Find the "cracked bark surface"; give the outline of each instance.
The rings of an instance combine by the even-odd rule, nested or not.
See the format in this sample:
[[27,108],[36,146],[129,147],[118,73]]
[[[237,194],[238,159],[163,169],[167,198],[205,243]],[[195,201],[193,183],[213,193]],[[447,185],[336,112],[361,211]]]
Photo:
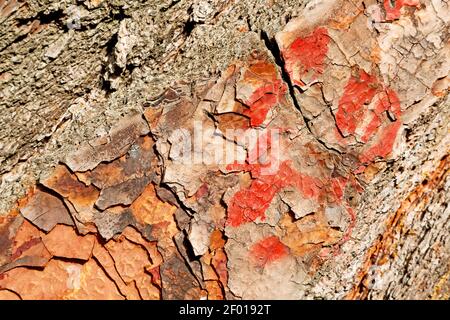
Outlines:
[[[136,1],[34,1],[0,0],[0,175],[0,299],[449,299],[449,288],[449,95],[450,44],[449,37],[450,4],[444,0],[377,1],[373,0],[250,1],[212,0],[140,2]],[[232,150],[239,160],[218,159],[218,151]],[[200,149],[196,145],[199,125],[204,134]],[[194,161],[185,162],[185,153],[194,149]],[[194,136],[192,144],[182,144],[185,136]],[[256,145],[248,142],[257,131]]]

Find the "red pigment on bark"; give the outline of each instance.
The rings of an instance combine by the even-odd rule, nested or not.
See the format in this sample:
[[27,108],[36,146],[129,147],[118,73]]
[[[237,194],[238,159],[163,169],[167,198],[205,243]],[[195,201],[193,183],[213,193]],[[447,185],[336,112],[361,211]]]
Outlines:
[[290,161],[283,161],[280,166],[276,174],[270,175],[265,175],[261,174],[261,170],[270,165],[250,164],[245,165],[233,164],[227,166],[227,170],[237,170],[250,171],[254,179],[249,187],[236,192],[230,201],[228,208],[227,224],[231,226],[236,227],[244,223],[254,221],[258,218],[265,220],[265,212],[276,194],[286,187],[294,187],[307,198],[318,198],[323,184],[319,179],[299,173],[290,167]]
[[251,246],[249,254],[251,259],[254,264],[259,267],[263,267],[270,263],[281,259],[288,255],[289,251],[287,247],[283,244],[280,241],[276,236],[270,236]]
[[344,177],[340,177],[338,178],[333,178],[331,181],[331,185],[333,192],[333,197],[337,202],[341,202],[343,197],[345,188],[348,181],[348,179]]
[[[285,188],[292,187],[296,189],[306,198],[312,198],[314,199],[341,203],[348,178],[344,177],[329,178],[330,184],[324,185],[321,179],[300,173],[291,167],[291,161],[286,160],[280,163],[277,170],[274,174],[264,174],[264,170],[271,167],[276,159],[269,159],[266,164],[255,163],[259,157],[267,153],[271,145],[271,136],[263,135],[258,139],[257,146],[250,151],[247,160],[247,164],[241,164],[235,163],[227,165],[226,169],[229,170],[245,171],[250,172],[253,180],[249,187],[240,190],[235,193],[228,204],[227,217],[227,225],[236,227],[244,223],[255,221],[257,219],[265,220],[265,213],[276,194]],[[262,140],[268,142],[263,145]]]
[[381,120],[379,116],[375,113],[374,113],[372,117],[372,119],[368,125],[365,130],[366,130],[364,134],[361,138],[362,142],[366,143],[377,131],[381,124]]
[[305,85],[301,78],[302,76],[307,74],[312,71],[315,77],[316,76],[323,73],[324,69],[324,63],[326,55],[328,51],[329,38],[327,29],[323,27],[318,27],[312,34],[305,37],[296,39],[282,54],[285,64],[285,68],[289,75],[293,83],[300,86]]
[[246,110],[242,113],[250,118],[250,123],[251,127],[260,126],[264,121],[270,109],[276,105],[278,101],[278,98],[276,94],[266,94],[260,99],[251,105],[250,105],[249,109]]
[[273,79],[268,81],[270,81],[270,83],[262,86],[254,90],[250,97],[246,100],[241,101],[245,104],[245,105],[250,106],[257,102],[258,100],[263,99],[265,95],[270,94],[276,94],[279,90],[280,85],[281,87],[281,83],[278,79],[277,81],[276,74]]
[[396,92],[391,89],[388,88],[383,91],[380,99],[376,106],[375,111],[376,115],[381,115],[383,112],[388,111],[392,112],[394,116],[398,118],[401,116],[401,112],[400,101],[396,93]]
[[377,157],[385,158],[392,150],[395,142],[396,137],[401,125],[400,121],[396,121],[387,126],[380,135],[379,142],[370,147],[361,154],[360,159],[361,163],[369,163],[373,161]]
[[362,120],[366,111],[365,104],[369,104],[372,100],[377,92],[378,83],[376,77],[372,76],[361,70],[360,71],[358,77],[351,77],[345,87],[343,95],[339,102],[338,111],[336,114],[336,123],[340,131],[345,135],[354,134],[358,125]]
[[374,111],[370,111],[374,114],[373,115],[372,119],[367,127],[366,126],[365,132],[361,139],[365,143],[375,134],[382,123],[381,118],[383,112],[388,111],[392,112],[396,117],[400,117],[401,113],[400,108],[400,102],[395,92],[391,89],[387,89],[378,96],[379,100],[376,106]]
[[386,13],[386,19],[389,20],[393,20],[397,19],[401,16],[401,12],[400,11],[402,7],[407,6],[414,6],[418,7],[420,4],[419,0],[384,0],[384,6]]
[[286,92],[286,86],[280,79],[275,65],[265,60],[257,60],[248,67],[243,76],[243,82],[247,83],[256,87],[248,99],[241,101],[249,108],[242,113],[250,118],[250,126],[253,127],[260,126],[264,121],[268,113],[279,101],[280,96]]
[[[364,133],[361,138],[362,142],[367,142],[377,134],[377,143],[370,147],[359,156],[361,163],[368,163],[372,161],[377,157],[386,157],[392,150],[398,130],[400,129],[400,121],[398,120],[401,115],[400,101],[396,93],[391,89],[383,87],[374,76],[368,74],[362,70],[360,70],[358,77],[351,77],[346,86],[342,97],[339,102],[339,106],[336,115],[336,124],[339,129],[344,135],[355,134],[358,125],[362,123],[368,112],[372,114],[372,118],[369,123],[364,129]],[[397,119],[395,122],[391,123],[386,126],[382,127],[382,114],[387,111],[391,112]],[[367,105],[371,103],[374,98],[378,99],[373,110],[368,110]]]
[[242,113],[250,118],[250,123],[251,127],[260,126],[264,121],[268,113],[279,101],[280,95],[284,94],[286,90],[285,85],[281,81],[276,79],[276,74],[272,83],[259,88],[255,90],[255,91],[248,100],[243,102],[249,107]]
[[21,256],[24,252],[42,241],[41,240],[40,238],[32,238],[24,243],[16,249],[16,251],[12,254],[11,259],[14,260]]

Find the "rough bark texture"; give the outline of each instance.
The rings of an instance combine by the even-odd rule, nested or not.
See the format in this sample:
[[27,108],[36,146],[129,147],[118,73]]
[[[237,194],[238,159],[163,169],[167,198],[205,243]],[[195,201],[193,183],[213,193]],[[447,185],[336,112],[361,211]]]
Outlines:
[[[76,1],[0,0],[0,299],[260,299],[448,299],[450,290],[449,193],[449,93],[450,45],[449,38],[450,4],[444,0],[252,0],[144,1],[98,0]],[[237,159],[218,159],[218,153],[232,149]],[[197,139],[200,126],[203,133],[200,143]]]

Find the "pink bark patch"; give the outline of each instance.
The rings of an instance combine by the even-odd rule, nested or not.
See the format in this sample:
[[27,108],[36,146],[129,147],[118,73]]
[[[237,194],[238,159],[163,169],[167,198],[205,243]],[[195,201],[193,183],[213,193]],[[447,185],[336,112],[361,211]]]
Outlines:
[[326,55],[328,51],[329,38],[327,29],[323,27],[319,27],[315,29],[313,33],[305,37],[296,39],[282,54],[285,62],[285,68],[294,84],[302,86],[306,84],[301,79],[301,77],[311,72],[316,76],[324,72],[324,63]]
[[263,267],[273,262],[281,259],[287,256],[290,250],[283,244],[280,241],[276,236],[270,236],[253,245],[250,249],[250,253],[249,253],[251,261],[258,267]]

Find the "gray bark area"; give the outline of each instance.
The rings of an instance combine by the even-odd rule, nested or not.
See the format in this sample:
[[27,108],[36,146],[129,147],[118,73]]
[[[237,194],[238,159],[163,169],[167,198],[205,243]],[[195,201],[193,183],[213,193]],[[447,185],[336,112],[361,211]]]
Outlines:
[[2,180],[0,208],[5,211],[25,189],[66,155],[77,148],[78,143],[106,134],[119,118],[135,110],[142,111],[144,106],[171,86],[184,81],[208,79],[211,75],[225,69],[230,62],[261,46],[259,39],[261,30],[272,36],[303,6],[302,1],[236,1],[29,1],[25,2],[1,1],[0,70],[0,113],[0,163]]
[[[100,1],[0,0],[0,215],[6,215],[15,202],[38,180],[50,173],[54,167],[86,141],[91,141],[108,133],[121,118],[136,111],[140,113],[170,87],[176,90],[181,85],[198,84],[222,73],[232,61],[241,59],[254,49],[267,50],[268,41],[302,10],[308,1],[278,0],[223,1],[219,0],[177,1]],[[358,218],[352,236],[341,248],[342,254],[326,262],[303,289],[302,298],[339,299],[343,298],[404,299],[448,298],[450,245],[449,236],[449,180],[447,158],[449,147],[449,91],[430,106],[418,102],[409,110],[395,159],[377,162],[375,177],[368,177],[364,192],[355,205]],[[390,257],[388,263],[376,264],[383,254]],[[399,212],[401,216],[394,225],[387,222]],[[378,240],[382,249],[373,249]],[[370,258],[371,249],[378,253]]]

